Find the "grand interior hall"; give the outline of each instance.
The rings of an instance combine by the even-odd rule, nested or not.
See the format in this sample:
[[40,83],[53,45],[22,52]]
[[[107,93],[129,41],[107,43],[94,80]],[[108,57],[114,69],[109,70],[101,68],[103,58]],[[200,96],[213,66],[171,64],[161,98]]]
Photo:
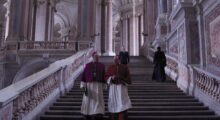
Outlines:
[[[100,62],[104,63],[106,69],[114,62],[113,58],[124,48],[130,54],[130,61],[127,66],[130,71],[132,84],[127,86],[130,99],[133,107],[127,111],[128,120],[220,120],[220,6],[220,0],[0,0],[0,120],[82,120],[83,116],[80,112],[83,95],[83,91],[80,87],[81,76],[86,64],[92,61],[94,51],[98,52]],[[153,59],[159,45],[164,52],[166,59],[166,65],[165,69],[166,81],[164,82],[153,81],[152,76],[154,69]],[[105,113],[102,119],[109,119],[108,104],[108,89],[103,90],[105,106]]]

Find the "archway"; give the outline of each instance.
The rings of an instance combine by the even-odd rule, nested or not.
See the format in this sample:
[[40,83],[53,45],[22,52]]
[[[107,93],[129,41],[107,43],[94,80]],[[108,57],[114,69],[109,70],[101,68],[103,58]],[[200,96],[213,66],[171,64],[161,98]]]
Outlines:
[[33,59],[26,63],[16,74],[14,78],[12,83],[15,83],[37,72],[38,72],[43,69],[49,66],[49,64],[55,62],[56,60],[52,58],[45,59],[43,58],[39,58],[37,59]]

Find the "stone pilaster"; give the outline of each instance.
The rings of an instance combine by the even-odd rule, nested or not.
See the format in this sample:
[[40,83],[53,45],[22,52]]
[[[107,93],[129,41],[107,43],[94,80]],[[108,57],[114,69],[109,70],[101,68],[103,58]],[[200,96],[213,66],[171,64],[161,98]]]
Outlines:
[[135,45],[134,52],[135,50],[135,56],[138,56],[139,54],[139,45],[140,41],[138,40],[140,40],[139,35],[139,30],[140,32],[139,26],[140,28],[139,23],[139,16],[135,11],[135,37],[136,35],[135,42],[136,40]]
[[128,34],[129,34],[129,45],[130,51],[129,51],[132,56],[136,55],[136,49],[135,51],[136,45],[136,33],[135,35],[136,31],[135,29],[136,27],[136,17],[134,13],[132,13],[132,14],[129,18],[129,22],[130,20],[129,25],[129,30],[130,30]]
[[144,22],[143,13],[140,17],[140,23],[139,24],[141,28],[141,32],[140,30],[139,34],[141,38],[141,42],[140,45],[141,47],[144,43],[144,38],[142,34],[144,31],[144,26],[143,28],[144,24]]
[[85,49],[90,47],[91,43],[94,43],[94,37],[96,33],[95,32],[95,24],[96,20],[95,15],[95,0],[79,0],[78,3],[78,32],[79,30],[78,39],[78,49],[80,50]]
[[54,6],[53,1],[49,0],[38,0],[37,3],[36,21],[35,32],[35,41],[51,41],[51,37],[53,29],[54,10]]
[[206,51],[205,44],[204,29],[205,30],[203,25],[204,23],[203,13],[203,9],[200,3],[199,5],[198,2],[196,6],[197,14],[198,27],[199,33],[199,39],[200,37],[199,41],[200,45],[199,43],[200,47],[199,45],[200,51],[200,65],[204,67],[207,65],[206,60],[206,53],[205,55]]
[[[102,45],[101,45],[103,40],[101,38],[102,27],[104,27],[102,22],[103,22],[102,19],[102,18],[104,15],[102,17],[102,7],[103,3],[102,5],[102,0],[96,0],[94,4],[94,10],[93,10],[95,14],[94,20],[95,22],[94,28],[94,32],[92,36],[94,40],[95,50],[100,53],[102,53]],[[104,6],[105,8],[105,5]]]
[[109,55],[111,56],[116,54],[114,53],[113,52],[113,22],[112,24],[113,20],[112,18],[113,16],[112,12],[113,14],[112,4],[112,0],[108,0],[107,5],[107,32],[106,37],[107,35],[106,44],[106,51],[104,55]]
[[122,18],[122,44],[127,50],[128,48],[128,19],[126,18]]
[[94,4],[94,0],[80,0],[79,2],[78,13],[79,11],[78,15],[79,25],[78,23],[79,35],[79,39],[85,41],[91,40],[91,36],[94,32],[94,27],[95,23],[94,18],[93,20],[95,14],[93,10],[94,9],[93,2]]
[[7,11],[6,7],[4,5],[6,1],[7,0],[2,0],[4,1],[0,1],[0,48],[4,46],[5,38],[5,34],[6,20],[5,16]]
[[106,30],[105,26],[106,22],[106,16],[105,18],[106,14],[106,4],[105,0],[102,0],[101,7],[101,52],[102,54],[105,53],[105,38]]

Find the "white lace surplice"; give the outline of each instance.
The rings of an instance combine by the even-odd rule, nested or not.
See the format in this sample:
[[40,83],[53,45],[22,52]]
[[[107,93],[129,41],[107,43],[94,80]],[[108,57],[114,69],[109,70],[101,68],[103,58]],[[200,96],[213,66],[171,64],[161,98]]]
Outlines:
[[104,114],[105,110],[103,94],[103,89],[105,88],[105,84],[96,82],[87,83],[83,82],[81,82],[80,87],[83,88],[81,87],[86,87],[87,85],[88,95],[88,96],[83,95],[83,98],[81,108],[81,113],[85,115],[103,114]]
[[132,107],[130,99],[128,95],[128,90],[127,85],[123,85],[121,84],[117,85],[115,84],[111,84],[111,76],[108,80],[108,84],[110,85],[109,90],[108,107],[109,112],[114,113],[118,113],[126,110],[131,108]]

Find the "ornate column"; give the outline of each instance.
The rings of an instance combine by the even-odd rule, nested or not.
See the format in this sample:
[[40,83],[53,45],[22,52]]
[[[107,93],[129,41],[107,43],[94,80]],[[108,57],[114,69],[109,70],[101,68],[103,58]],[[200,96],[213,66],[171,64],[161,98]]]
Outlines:
[[107,32],[106,37],[107,35],[106,44],[106,51],[104,55],[108,55],[111,56],[116,54],[114,53],[113,52],[113,26],[112,22],[113,22],[112,16],[113,18],[112,11],[113,11],[112,6],[112,0],[108,0],[107,5]]
[[134,47],[135,52],[135,56],[138,56],[139,54],[139,46],[140,40],[139,42],[140,38],[139,40],[139,33],[140,31],[139,26],[140,28],[139,23],[139,14],[135,12],[135,36],[136,36],[135,40],[136,38],[135,42],[136,40],[135,45],[135,49]]
[[143,28],[144,24],[144,22],[143,13],[140,17],[140,25],[141,29],[140,33],[139,33],[141,38],[141,42],[140,45],[142,46],[144,43],[144,38],[142,34],[144,31],[144,26]]
[[6,7],[4,5],[6,1],[7,0],[4,0],[0,1],[0,49],[3,45],[4,47],[5,37],[5,29],[6,25],[5,27],[6,20],[5,16],[7,11]]
[[122,20],[122,44],[128,51],[128,28],[129,30],[128,25],[128,21],[127,17],[123,17]]
[[[2,49],[3,46],[4,48],[5,36],[5,21],[6,23],[5,15],[7,11],[7,10],[4,5],[6,1],[7,0],[3,0],[1,1],[0,2],[0,48]],[[4,52],[5,54],[5,49],[3,48],[4,49],[0,51],[0,75],[1,76],[0,81],[0,88],[1,90],[4,86],[5,72],[5,65],[4,58],[5,60],[5,56]]]
[[50,41],[51,39],[52,29],[50,28],[54,25],[52,25],[54,17],[54,9],[53,11],[54,5],[52,0],[37,0],[37,7],[36,16],[35,37],[35,41]]
[[20,1],[16,0],[8,0],[7,4],[6,4],[8,11],[6,16],[7,20],[6,27],[6,38],[8,42],[16,41],[23,41],[29,39],[29,31],[31,31],[30,22],[31,24],[32,19],[30,19],[32,14],[30,10],[33,4],[33,1],[31,0],[24,0]]
[[[197,3],[196,7],[197,15],[198,24],[199,36],[199,41],[200,45],[199,43],[200,47],[199,46],[200,50],[199,48],[200,52],[200,65],[204,67],[204,65],[205,67],[207,63],[206,62],[206,56],[205,52],[206,53],[205,43],[204,30],[205,32],[204,27],[203,23],[204,25],[203,13],[203,9],[201,5],[202,4]],[[196,2],[198,2],[197,0]]]
[[95,18],[96,12],[94,11],[95,7],[95,1],[97,0],[79,0],[78,3],[78,32],[79,30],[78,39],[78,49],[80,50],[88,48],[91,46],[91,43],[94,43],[94,36],[96,36],[95,29],[96,16]]
[[138,29],[137,31],[138,27],[138,23],[137,25],[138,18],[137,20],[138,16],[137,18],[135,8],[135,4],[134,1],[131,7],[131,11],[128,16],[129,22],[129,26],[128,30],[129,28],[129,34],[128,32],[129,38],[129,44],[128,42],[129,46],[129,49],[130,55],[134,56],[138,55],[138,47],[137,49],[138,45],[138,38],[137,40],[138,34]]
[[49,0],[51,1],[47,4],[49,4],[48,8],[49,10],[48,9],[49,14],[48,12],[49,16],[48,14],[49,18],[47,19],[49,19],[48,28],[48,41],[53,41],[54,26],[54,15],[56,10],[55,9],[56,5],[56,1],[54,0]]
[[105,53],[105,34],[106,30],[105,26],[106,22],[106,16],[105,18],[106,14],[106,4],[105,0],[100,1],[102,2],[101,5],[101,52],[102,54]]
[[[15,0],[8,0],[6,4],[5,5],[7,9],[6,20],[6,29],[5,33],[7,50],[11,52],[16,53],[16,52],[18,48],[18,42],[20,41],[24,41],[30,39],[29,34],[30,28],[31,30],[30,24],[32,20],[31,17],[31,13],[30,8],[31,10],[31,4],[33,4],[32,0],[21,0],[23,1]],[[13,61],[15,60],[16,57],[10,57],[10,59],[13,58],[14,60],[11,61]]]
[[148,30],[149,26],[148,25],[149,22],[148,17],[148,9],[147,11],[148,7],[148,1],[144,0],[143,3],[143,24],[144,22],[143,27],[143,34],[145,41],[147,41],[146,38],[147,40]]

